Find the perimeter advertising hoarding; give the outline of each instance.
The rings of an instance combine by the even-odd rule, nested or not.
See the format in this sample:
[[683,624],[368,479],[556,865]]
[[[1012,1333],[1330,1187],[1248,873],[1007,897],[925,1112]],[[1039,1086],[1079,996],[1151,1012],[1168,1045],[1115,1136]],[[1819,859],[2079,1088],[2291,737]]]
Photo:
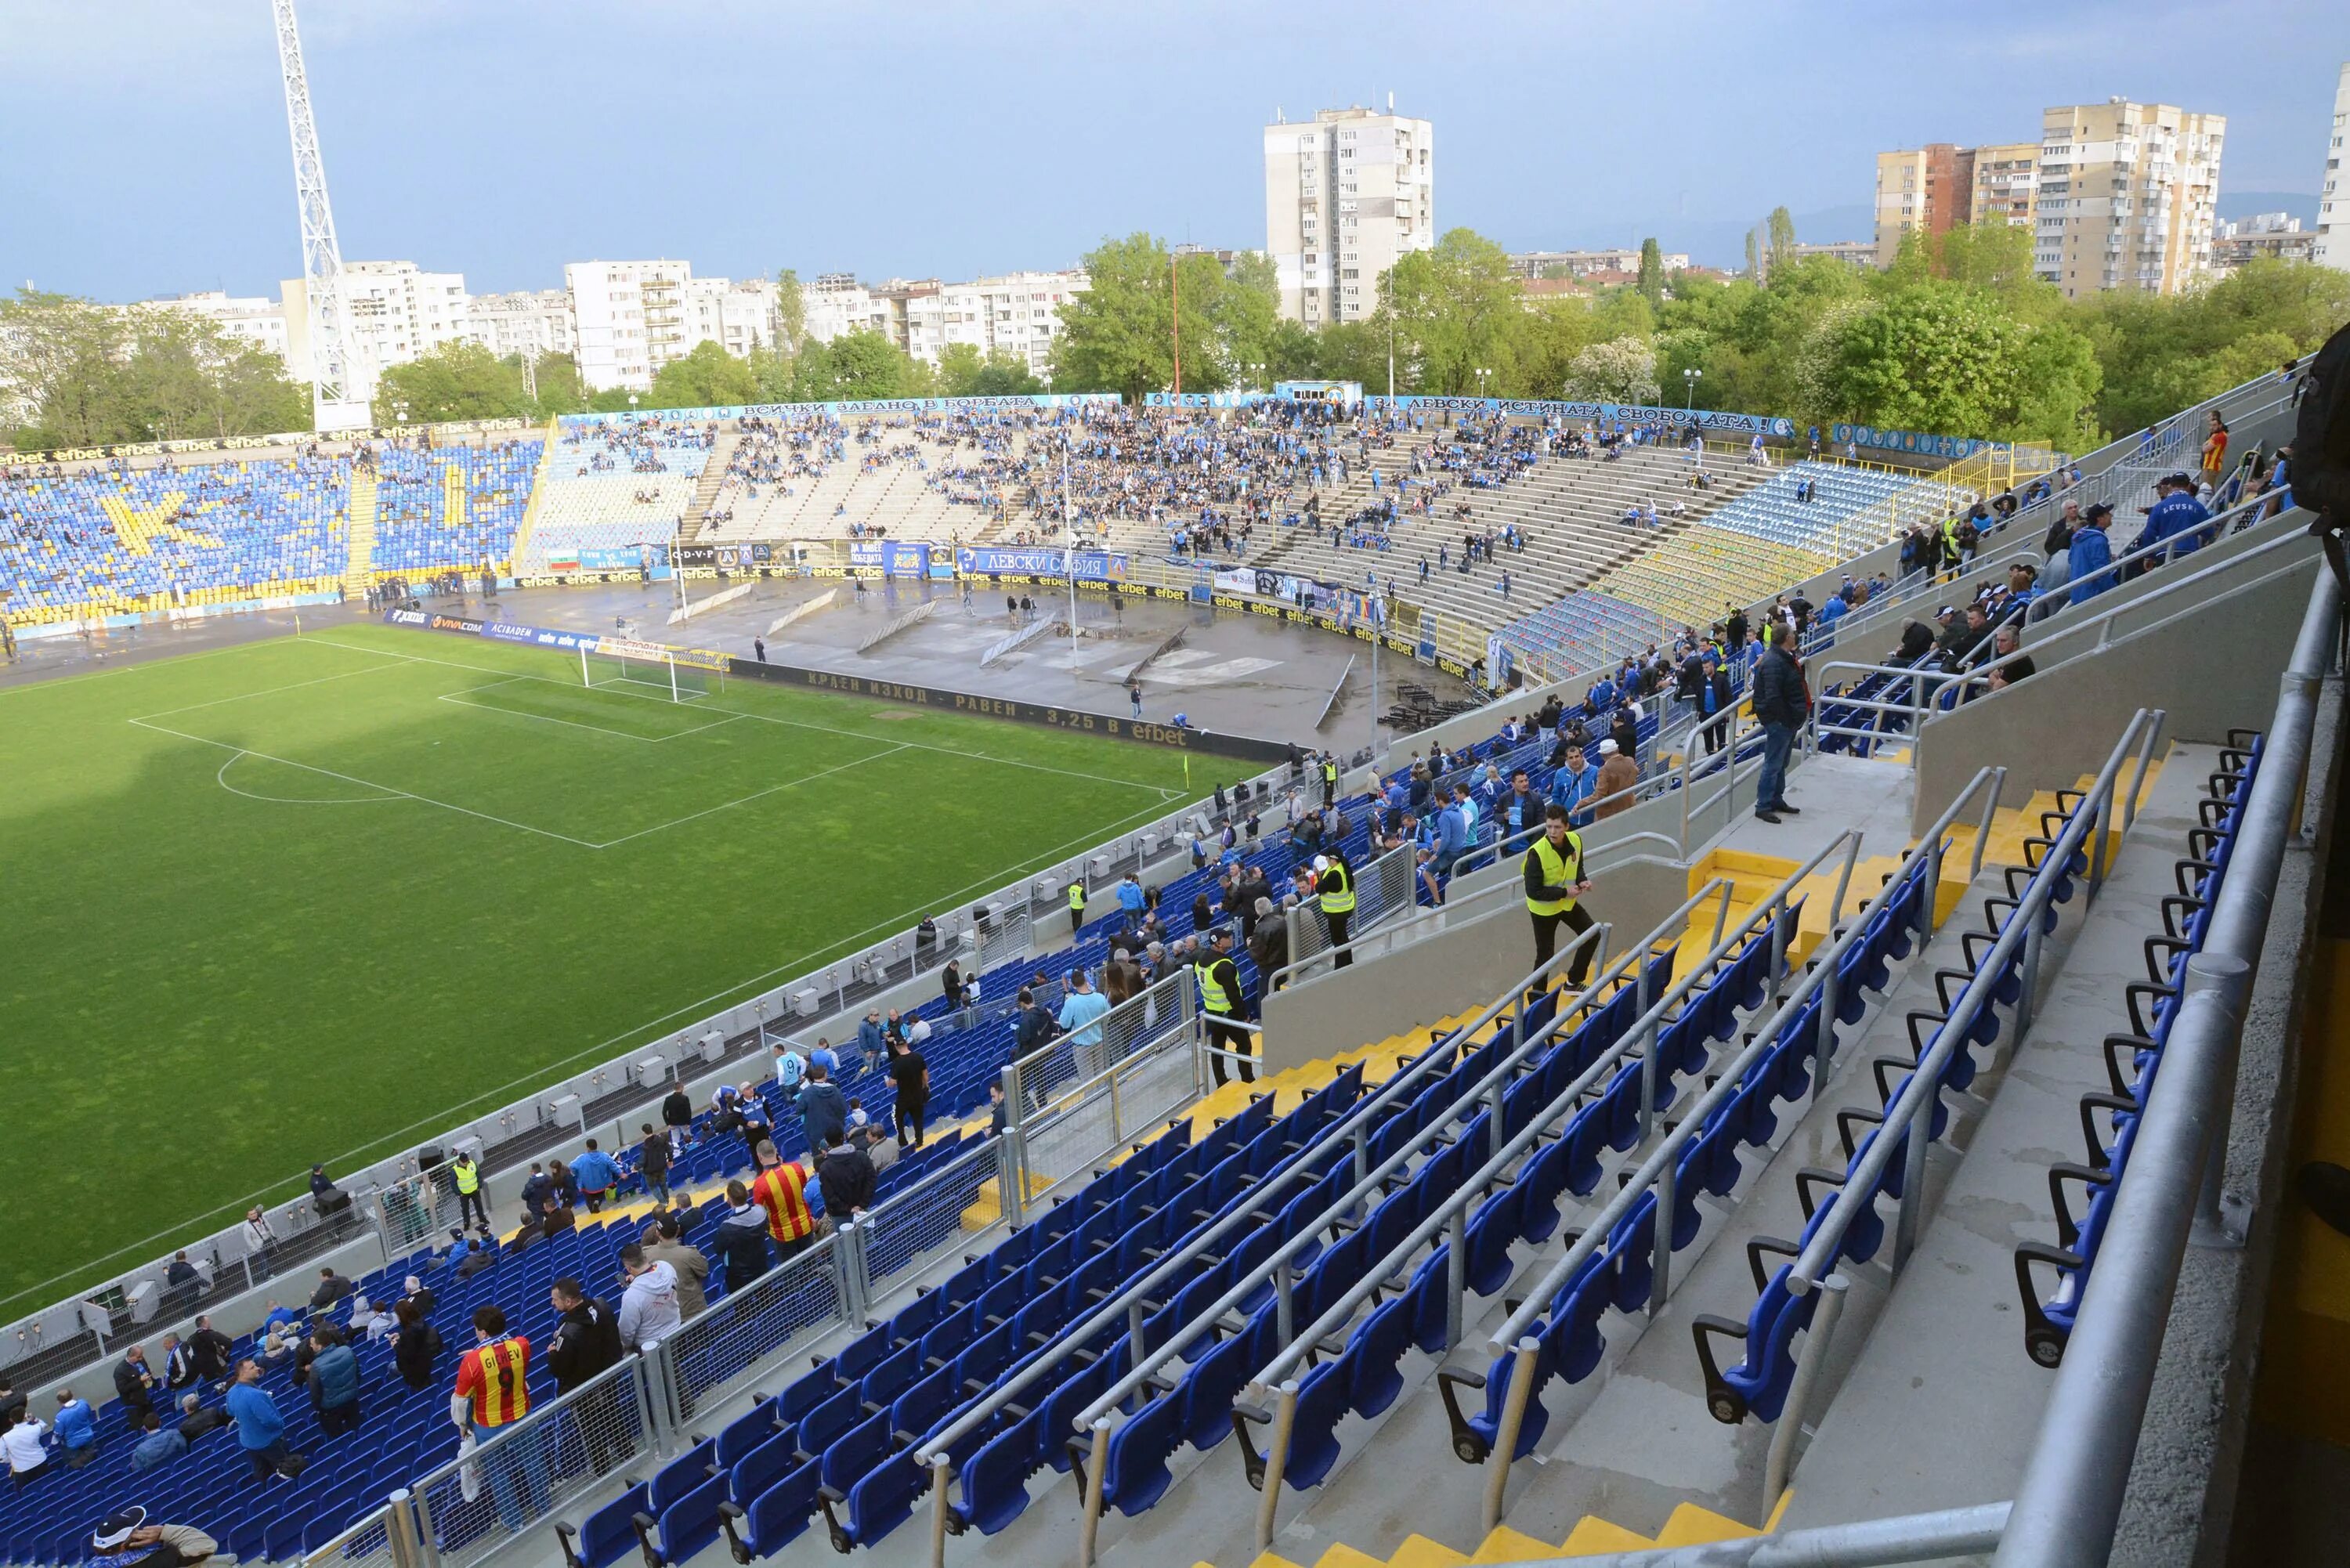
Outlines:
[[900,680],[888,680],[737,658],[726,672],[735,679],[754,679],[855,697],[999,719],[1051,729],[1079,732],[1168,748],[1267,763],[1288,761],[1292,749],[1280,742],[1244,736],[1212,732],[992,696],[963,692]]
[[[956,563],[964,574],[1066,580],[1073,574],[1068,551],[1048,547],[1024,548],[964,546],[955,551]],[[1123,582],[1128,577],[1131,559],[1127,554],[1080,550],[1075,553],[1074,575],[1079,582]]]

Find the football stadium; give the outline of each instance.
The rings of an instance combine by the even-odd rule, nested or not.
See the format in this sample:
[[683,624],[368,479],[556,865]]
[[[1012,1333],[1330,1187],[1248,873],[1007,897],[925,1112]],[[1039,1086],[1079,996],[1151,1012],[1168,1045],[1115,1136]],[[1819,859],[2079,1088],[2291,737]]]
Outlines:
[[[2350,484],[2350,278],[2316,236],[2228,261],[2203,193],[2199,250],[2116,219],[2103,300],[2078,307],[2067,182],[2218,171],[2219,118],[2122,100],[2055,110],[2019,161],[1981,147],[1880,205],[1878,250],[1750,235],[1745,270],[1493,257],[1516,347],[1449,369],[1419,256],[1475,257],[1462,230],[1386,263],[1370,306],[1282,250],[1283,157],[1392,192],[1332,220],[1427,234],[1428,122],[1357,109],[1268,124],[1268,254],[1106,244],[1066,298],[1033,280],[1035,346],[940,286],[811,289],[880,314],[729,342],[733,286],[696,295],[661,262],[568,268],[568,346],[383,351],[387,266],[341,258],[292,0],[274,4],[303,239],[283,364],[217,337],[191,360],[293,389],[216,434],[73,424],[75,378],[163,356],[163,315],[26,291],[0,310],[0,840],[8,908],[1,1090],[20,1111],[0,1168],[19,1220],[0,1256],[0,1557],[8,1564],[266,1563],[312,1568],[688,1568],[860,1558],[907,1568],[1437,1568],[1465,1563],[1694,1568],[2338,1563],[2350,1504],[2350,1077],[2344,773]],[[2035,342],[1999,408],[1956,395],[1977,371],[1899,336],[1934,301],[2015,313],[1981,342]],[[1766,403],[1735,335],[1815,307],[1806,373]],[[1537,374],[1534,337],[1613,314],[1646,324]],[[1251,358],[1243,313],[1188,315],[1192,290],[1257,301],[1298,335]],[[1089,333],[1139,309],[1139,379],[1087,369]],[[2202,344],[2191,372],[2115,347],[2154,320]],[[509,403],[437,401],[431,377],[508,376]],[[597,344],[591,320],[624,282],[643,332]],[[1898,405],[1836,391],[1831,360],[1915,393]],[[119,332],[103,352],[52,355],[67,329]],[[1915,217],[1967,179],[1971,216]],[[691,357],[664,329],[712,309]]]

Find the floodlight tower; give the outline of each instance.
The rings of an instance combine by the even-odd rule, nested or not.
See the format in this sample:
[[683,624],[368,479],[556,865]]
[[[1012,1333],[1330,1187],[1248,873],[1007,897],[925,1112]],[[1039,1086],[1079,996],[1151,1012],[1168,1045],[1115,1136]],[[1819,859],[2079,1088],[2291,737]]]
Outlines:
[[367,400],[359,396],[342,291],[342,262],[330,206],[292,0],[272,0],[291,139],[300,229],[316,429],[321,433],[363,429],[371,424]]

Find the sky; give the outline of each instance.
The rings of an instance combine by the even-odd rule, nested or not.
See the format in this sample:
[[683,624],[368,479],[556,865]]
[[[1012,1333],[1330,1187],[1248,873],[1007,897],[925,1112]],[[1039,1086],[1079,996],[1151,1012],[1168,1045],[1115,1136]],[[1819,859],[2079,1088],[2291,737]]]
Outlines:
[[[1866,236],[1878,149],[2036,139],[2043,106],[2124,96],[2227,114],[2222,213],[2256,192],[2294,194],[2314,212],[2339,65],[2350,57],[2350,12],[2337,0],[2060,5],[1976,0],[1966,5],[1482,0],[1471,8],[1373,0],[1189,0],[1171,5],[1043,0],[812,5],[758,0],[299,0],[312,93],[343,255],[463,272],[473,292],[560,286],[566,261],[681,256],[702,276],[824,272],[952,278],[1070,265],[1104,237],[1142,230],[1221,247],[1264,244],[1261,126],[1323,108],[1386,103],[1434,122],[1437,225],[1471,227],[1513,249],[1633,244],[1648,234],[1706,264],[1736,265],[1742,231],[1784,203],[1807,241]],[[120,301],[208,288],[269,296],[299,265],[287,132],[268,0],[0,0],[0,281]]]

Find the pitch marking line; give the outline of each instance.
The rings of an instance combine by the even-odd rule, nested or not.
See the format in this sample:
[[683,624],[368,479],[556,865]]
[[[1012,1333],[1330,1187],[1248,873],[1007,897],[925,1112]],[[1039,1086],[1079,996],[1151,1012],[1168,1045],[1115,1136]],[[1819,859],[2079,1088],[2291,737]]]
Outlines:
[[[411,1135],[448,1127],[473,1106],[511,1097],[513,1091],[545,1085],[577,1063],[606,1058],[633,1044],[648,1043],[681,1017],[692,1022],[706,1018],[716,1003],[741,997],[767,981],[822,965],[827,955],[846,952],[874,935],[902,929],[926,910],[952,905],[998,881],[1006,873],[997,872],[939,898],[877,921],[863,929],[699,999],[681,1004],[648,1023],[556,1059],[328,1159],[326,1163],[338,1168],[363,1165],[377,1152],[411,1140]],[[280,1182],[223,1204],[87,1262],[81,1269],[54,1276],[0,1297],[0,1306],[43,1293],[65,1279],[122,1257],[148,1253],[170,1237],[187,1234],[215,1216],[239,1212],[287,1185]],[[1100,842],[1099,834],[1112,835],[1147,815],[1152,808],[1145,807],[1100,829],[1093,829],[1016,865],[1020,875],[1050,864],[1066,850]]]
[[592,849],[601,847],[594,843],[517,822],[368,780],[228,742],[172,729],[135,717],[126,722],[153,732],[232,752],[239,755],[255,757],[399,796],[539,836]]
[[904,745],[896,745],[881,751],[764,789],[736,800],[725,803],[596,846],[599,849],[611,847],[762,798],[767,795],[873,762],[907,749]]
[[[1184,792],[1130,780],[922,742],[901,742],[899,748],[930,752],[970,761],[977,761],[1152,792],[1163,802],[1186,798]],[[460,669],[561,686],[568,683],[484,666],[340,643],[315,635],[306,639],[350,651],[375,654],[387,658]],[[744,719],[868,741],[878,739],[865,732],[743,711],[712,709]],[[666,702],[665,699],[632,692],[623,693],[639,700]]]
[[371,796],[332,799],[272,796],[239,787],[228,782],[227,774],[237,763],[253,754],[240,750],[225,760],[216,774],[216,782],[227,792],[247,798],[268,804],[311,805],[378,804],[399,798],[396,794],[379,794]]
[[[567,725],[650,743],[659,743],[699,733],[735,722],[744,716],[726,710],[725,716],[671,734],[648,737],[613,730],[582,722],[465,701],[471,695],[517,683],[545,684],[538,677],[517,675],[468,689],[463,693],[442,693],[437,700],[481,710]],[[374,668],[395,668],[388,665]]]
[[380,672],[386,666],[371,666],[251,692],[238,694],[145,715],[144,719],[160,719],[224,704],[246,701],[350,678]]

